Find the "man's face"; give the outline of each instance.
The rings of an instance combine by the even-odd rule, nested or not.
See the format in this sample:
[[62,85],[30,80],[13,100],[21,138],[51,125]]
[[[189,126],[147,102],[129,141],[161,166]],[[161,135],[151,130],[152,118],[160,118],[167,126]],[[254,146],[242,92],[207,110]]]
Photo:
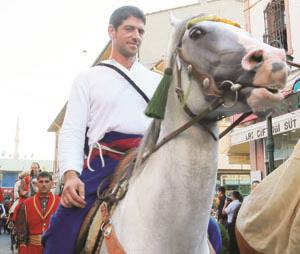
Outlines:
[[34,174],[37,174],[39,170],[39,168],[37,164],[33,163],[32,162],[31,169]]
[[217,195],[220,199],[224,194],[220,191],[218,191],[217,194]]
[[131,16],[122,22],[120,26],[116,29],[112,26],[110,25],[108,29],[110,37],[111,38],[114,49],[127,58],[136,56],[137,53],[142,41],[144,33],[144,25],[143,21],[139,19],[132,16]]
[[51,190],[52,186],[52,181],[47,177],[39,177],[37,181],[37,183],[38,191],[42,194],[46,194]]
[[257,187],[258,183],[257,182],[253,182],[255,183],[252,183],[251,187],[251,191],[252,191]]

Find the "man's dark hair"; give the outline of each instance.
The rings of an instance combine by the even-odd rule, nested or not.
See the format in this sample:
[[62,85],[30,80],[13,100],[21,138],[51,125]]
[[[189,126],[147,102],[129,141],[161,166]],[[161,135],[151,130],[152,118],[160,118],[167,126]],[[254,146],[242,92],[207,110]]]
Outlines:
[[243,197],[239,191],[233,191],[231,195],[234,197],[236,198],[234,199],[238,199],[241,203],[243,201]]
[[253,179],[252,184],[259,184],[261,182],[258,180],[254,180]]
[[37,180],[39,180],[39,178],[43,178],[41,177],[46,178],[47,178],[52,181],[52,176],[49,172],[45,171],[43,171],[39,173],[37,177]]
[[32,162],[32,164],[35,164],[38,168],[39,170],[40,168],[40,166],[38,162]]
[[110,18],[109,23],[111,25],[116,29],[121,25],[123,21],[127,19],[128,17],[132,16],[139,19],[143,21],[144,24],[146,24],[146,19],[144,13],[138,8],[134,6],[124,6],[115,10],[112,14]]
[[225,187],[221,186],[218,188],[218,191],[224,194],[225,194]]

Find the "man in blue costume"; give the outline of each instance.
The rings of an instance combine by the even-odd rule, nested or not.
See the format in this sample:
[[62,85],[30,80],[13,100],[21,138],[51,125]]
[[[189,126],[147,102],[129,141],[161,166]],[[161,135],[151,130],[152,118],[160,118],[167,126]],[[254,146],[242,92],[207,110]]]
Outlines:
[[[56,213],[51,220],[50,226],[43,237],[43,241],[45,246],[44,253],[49,254],[70,254],[74,252],[74,247],[83,219],[96,198],[96,191],[99,184],[105,177],[111,175],[119,161],[121,152],[125,152],[129,149],[137,146],[151,121],[143,113],[147,105],[145,98],[134,89],[124,77],[114,70],[105,66],[97,65],[78,75],[72,87],[64,120],[59,139],[59,169],[64,181],[64,188],[61,198],[61,204]],[[160,75],[150,71],[139,63],[136,57],[144,35],[145,17],[141,10],[133,6],[125,6],[115,10],[110,18],[108,32],[111,39],[112,49],[110,57],[105,63],[115,66],[129,77],[143,92],[147,97],[151,97],[161,79]],[[84,163],[84,151],[85,135],[88,139],[89,153]]]

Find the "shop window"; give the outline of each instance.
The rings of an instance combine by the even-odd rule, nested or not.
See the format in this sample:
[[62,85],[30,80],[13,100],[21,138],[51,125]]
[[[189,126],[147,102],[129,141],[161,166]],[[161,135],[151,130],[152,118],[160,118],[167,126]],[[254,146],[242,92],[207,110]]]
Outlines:
[[[297,129],[293,129],[287,132],[276,135],[273,136],[274,142],[274,162],[275,168],[276,168],[286,161],[292,153],[294,149],[294,148],[298,141],[300,137],[300,130],[299,128]],[[264,141],[265,153],[265,158],[266,168],[268,168],[268,156],[266,146],[267,139],[265,137]]]
[[287,41],[286,22],[285,11],[284,0],[271,0],[264,11],[265,32],[264,37],[264,42],[265,42],[275,47],[282,48],[284,48],[287,52],[288,48]]
[[244,196],[248,195],[250,191],[250,175],[248,174],[226,174],[220,176],[220,185],[225,187],[226,189],[226,194],[229,195],[232,191],[236,190],[238,191]]

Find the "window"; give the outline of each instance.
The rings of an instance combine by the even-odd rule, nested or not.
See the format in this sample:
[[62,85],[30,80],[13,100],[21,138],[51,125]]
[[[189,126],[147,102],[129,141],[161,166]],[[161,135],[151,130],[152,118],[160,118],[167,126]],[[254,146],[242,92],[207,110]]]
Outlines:
[[264,42],[265,42],[275,47],[282,48],[283,48],[287,51],[288,50],[287,39],[286,25],[284,0],[271,0],[264,11],[265,32],[264,37]]

